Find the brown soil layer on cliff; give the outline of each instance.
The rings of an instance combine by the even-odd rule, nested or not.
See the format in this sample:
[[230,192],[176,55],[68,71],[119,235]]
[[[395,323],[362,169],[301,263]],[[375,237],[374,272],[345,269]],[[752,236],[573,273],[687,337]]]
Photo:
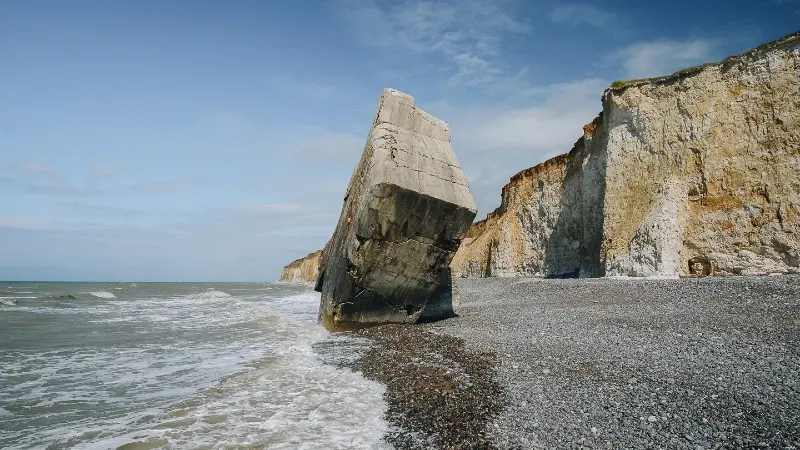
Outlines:
[[494,354],[467,349],[460,338],[432,333],[419,326],[386,325],[357,331],[354,335],[366,339],[371,343],[361,357],[344,365],[361,372],[365,377],[385,384],[387,389],[385,396],[389,406],[386,417],[393,429],[385,439],[399,449],[417,449],[438,448],[447,449],[494,448],[489,439],[489,428],[502,408],[504,396],[501,387],[494,379],[494,368],[498,362]]

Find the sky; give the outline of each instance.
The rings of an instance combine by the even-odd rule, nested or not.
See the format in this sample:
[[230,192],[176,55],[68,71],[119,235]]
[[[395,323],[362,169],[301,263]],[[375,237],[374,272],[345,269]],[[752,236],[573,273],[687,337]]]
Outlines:
[[171,281],[274,281],[286,263],[322,247],[334,229],[349,178],[360,157],[383,88],[391,87],[413,95],[419,107],[451,124],[453,146],[479,207],[478,220],[499,205],[501,188],[517,172],[568,150],[601,108],[601,93],[613,80],[658,76],[741,52],[800,29],[800,0],[696,1],[651,2],[620,0],[593,2],[518,0],[378,0],[164,1],[0,0],[0,280]]

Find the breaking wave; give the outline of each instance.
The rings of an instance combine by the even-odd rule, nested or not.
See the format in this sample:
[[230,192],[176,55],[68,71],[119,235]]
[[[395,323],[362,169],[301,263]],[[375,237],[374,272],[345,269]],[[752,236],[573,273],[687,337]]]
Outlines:
[[[375,449],[386,447],[383,437],[389,428],[385,420],[384,387],[354,372],[329,365],[313,350],[316,343],[333,337],[316,323],[319,295],[299,286],[267,285],[237,285],[218,290],[200,285],[144,285],[138,293],[127,289],[114,301],[96,300],[114,298],[105,286],[48,287],[38,297],[70,295],[77,300],[17,302],[19,306],[1,306],[28,316],[0,315],[0,340],[7,339],[17,350],[0,355],[0,397],[5,400],[0,412],[4,428],[0,438],[0,448],[156,448],[233,447]],[[27,335],[6,333],[5,319],[32,323]]]
[[226,298],[230,298],[231,296],[230,294],[211,288],[203,292],[192,294],[186,295],[184,298],[195,300],[209,300]]
[[100,298],[109,299],[117,298],[114,294],[106,291],[98,291],[96,292],[88,292],[87,295],[94,297]]

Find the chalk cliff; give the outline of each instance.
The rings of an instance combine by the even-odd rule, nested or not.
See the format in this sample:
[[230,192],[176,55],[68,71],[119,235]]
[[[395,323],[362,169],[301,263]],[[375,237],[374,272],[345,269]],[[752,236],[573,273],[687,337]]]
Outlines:
[[450,261],[477,212],[466,178],[450,145],[450,130],[448,124],[416,107],[413,97],[388,88],[383,93],[360,161],[356,167],[344,197],[344,205],[335,231],[322,253],[316,289],[321,292],[320,319],[327,328],[336,329],[384,323],[407,323],[453,315]]
[[323,251],[319,250],[301,258],[295,260],[283,268],[280,278],[281,282],[304,283],[314,283],[318,276],[319,261]]
[[484,220],[472,225],[453,260],[454,274],[462,276],[673,276],[716,273],[751,274],[798,272],[800,265],[800,32],[723,61],[679,72],[667,77],[614,83],[602,96],[602,113],[585,130],[570,152],[518,173],[503,189],[501,206]]

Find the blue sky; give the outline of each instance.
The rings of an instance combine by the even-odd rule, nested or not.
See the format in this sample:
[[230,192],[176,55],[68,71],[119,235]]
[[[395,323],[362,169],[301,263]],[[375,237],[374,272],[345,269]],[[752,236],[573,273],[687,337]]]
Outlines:
[[500,189],[514,173],[568,150],[599,110],[602,91],[615,79],[663,75],[691,65],[717,60],[795,31],[800,23],[800,0],[642,2],[617,0],[603,2],[440,0],[246,1],[0,1],[0,279],[190,281],[274,281],[285,263],[323,246],[335,226],[348,178],[360,155],[382,88],[392,87],[414,95],[419,106],[451,124],[454,149],[469,179],[482,216],[499,205]]

